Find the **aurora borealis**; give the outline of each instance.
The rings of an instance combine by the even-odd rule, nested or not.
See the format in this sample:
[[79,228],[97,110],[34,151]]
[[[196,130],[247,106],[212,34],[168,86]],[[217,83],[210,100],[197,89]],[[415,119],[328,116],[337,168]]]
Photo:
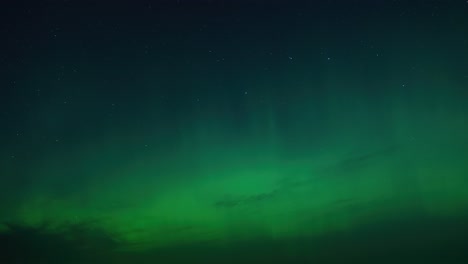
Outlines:
[[0,263],[460,263],[468,262],[468,174],[468,3],[464,1],[344,1],[233,1],[223,0],[125,1],[105,2],[69,1],[14,1],[1,9],[0,100]]

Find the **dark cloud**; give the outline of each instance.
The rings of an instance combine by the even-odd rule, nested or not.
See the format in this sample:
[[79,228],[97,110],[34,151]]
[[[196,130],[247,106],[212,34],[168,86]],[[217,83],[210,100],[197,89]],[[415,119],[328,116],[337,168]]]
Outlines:
[[48,223],[44,223],[38,226],[33,227],[18,223],[2,223],[6,228],[5,232],[0,233],[0,263],[7,263],[75,263],[78,261],[96,260],[105,257],[118,248],[119,244],[117,240],[109,233],[101,229],[97,228],[90,222],[84,222],[80,223],[65,225],[59,228],[53,227]]

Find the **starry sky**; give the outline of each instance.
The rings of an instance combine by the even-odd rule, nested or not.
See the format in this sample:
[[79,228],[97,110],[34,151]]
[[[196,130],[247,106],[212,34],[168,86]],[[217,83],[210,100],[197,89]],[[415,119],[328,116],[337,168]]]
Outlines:
[[401,263],[410,260],[442,262],[468,260],[464,238],[468,233],[468,108],[468,3],[464,1],[419,0],[339,1],[186,0],[128,1],[20,0],[5,4],[0,10],[0,188],[0,263],[118,263],[254,263],[316,262],[320,263],[373,262],[378,258]]

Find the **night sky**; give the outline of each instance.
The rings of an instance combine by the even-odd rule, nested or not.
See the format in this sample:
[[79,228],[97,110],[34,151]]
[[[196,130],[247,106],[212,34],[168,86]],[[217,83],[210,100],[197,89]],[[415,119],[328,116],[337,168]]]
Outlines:
[[310,263],[468,263],[468,33],[468,2],[464,0],[284,1],[235,0],[33,1],[9,1],[0,8],[0,263]]

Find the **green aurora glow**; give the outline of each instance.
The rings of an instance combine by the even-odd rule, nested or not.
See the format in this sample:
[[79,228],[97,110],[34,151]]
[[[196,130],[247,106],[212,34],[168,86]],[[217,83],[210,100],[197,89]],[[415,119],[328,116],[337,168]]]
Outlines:
[[[47,233],[77,235],[68,231],[78,227],[88,230],[98,230],[118,242],[118,251],[135,253],[157,248],[210,244],[219,246],[252,241],[276,241],[306,237],[320,237],[414,216],[430,219],[456,219],[465,215],[468,208],[468,162],[467,53],[466,18],[461,11],[441,14],[440,20],[429,22],[424,12],[393,25],[386,16],[380,20],[370,15],[364,21],[382,21],[383,33],[374,25],[360,26],[360,18],[350,15],[356,26],[317,26],[314,21],[324,21],[324,17],[300,18],[281,27],[283,19],[262,21],[246,13],[243,23],[217,22],[217,17],[191,15],[179,24],[171,23],[187,15],[175,12],[175,18],[162,17],[156,36],[135,33],[125,27],[118,33],[109,31],[116,18],[108,18],[102,27],[89,32],[77,25],[74,33],[59,32],[56,40],[48,40],[41,51],[21,50],[28,67],[17,66],[8,73],[23,70],[15,76],[16,90],[9,93],[2,108],[4,112],[0,188],[0,230],[7,232],[14,225],[37,228]],[[68,19],[61,17],[45,19],[44,26]],[[146,33],[139,19],[128,24]],[[100,40],[90,40],[100,31],[105,32]],[[196,34],[190,29],[204,26],[208,27]],[[82,48],[77,39],[84,39]]]

